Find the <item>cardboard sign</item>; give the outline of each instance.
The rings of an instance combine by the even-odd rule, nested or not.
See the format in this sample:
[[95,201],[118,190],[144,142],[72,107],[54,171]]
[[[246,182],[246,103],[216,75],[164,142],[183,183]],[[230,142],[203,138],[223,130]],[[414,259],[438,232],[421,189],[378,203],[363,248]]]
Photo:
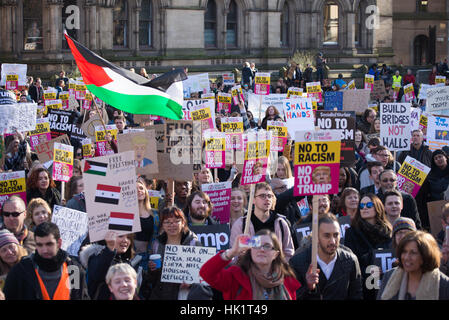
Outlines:
[[46,142],[41,143],[35,146],[35,150],[41,163],[45,163],[53,160],[54,154],[54,144],[57,143],[62,143],[68,145],[70,145],[70,140],[67,135],[63,135],[56,138]]
[[429,149],[433,151],[440,149],[444,146],[449,145],[449,116],[431,116],[431,115],[427,117],[427,144],[429,145]]
[[82,140],[82,152],[83,158],[89,158],[94,157],[94,154],[92,154],[92,140],[88,138]]
[[261,73],[257,72],[255,75],[255,86],[254,93],[257,95],[269,95],[270,93],[270,73]]
[[201,184],[202,191],[209,195],[211,201],[213,205],[213,209],[212,216],[218,218],[221,224],[229,223],[230,217],[230,202],[232,186],[232,181],[228,181],[224,182],[207,184]]
[[371,99],[374,100],[378,100],[382,101],[382,100],[387,94],[386,92],[384,80],[375,80],[373,86],[373,90],[371,93]]
[[49,109],[48,114],[48,118],[50,125],[51,134],[52,138],[54,138],[67,133],[68,136],[75,135],[84,135],[84,131],[80,128],[75,125],[75,120],[77,116],[76,112],[63,110]]
[[0,173],[0,208],[2,207],[4,202],[10,197],[14,195],[18,196],[26,203],[26,188],[25,171],[18,171],[14,172],[10,172]]
[[242,136],[244,131],[243,122],[243,117],[221,117],[221,131],[226,134],[226,146],[227,150],[242,150],[243,146],[243,138]]
[[126,152],[88,159],[82,160],[83,176],[85,191],[86,207],[89,219],[89,237],[91,242],[99,241],[104,239],[107,232],[112,231],[117,233],[117,235],[122,235],[141,231],[137,196],[136,179],[136,172],[134,162],[134,154],[131,150]]
[[260,108],[260,114],[262,119],[266,112],[266,111],[269,106],[273,106],[281,113],[283,112],[283,108],[284,100],[287,99],[287,94],[271,94],[262,96],[262,104],[260,101],[261,96],[252,93],[248,93],[248,111],[251,111],[254,117],[255,121],[259,120],[259,106]]
[[231,88],[231,93],[233,101],[234,104],[237,105],[239,104],[239,100],[241,100],[243,103],[245,100],[243,94],[242,89],[240,85],[238,85]]
[[199,271],[203,264],[216,254],[216,249],[209,247],[201,247],[177,245],[167,245],[165,247],[161,278],[161,282],[180,283],[185,283],[189,284],[196,283],[204,283],[204,280],[201,279],[199,275]]
[[419,190],[422,186],[426,178],[430,171],[430,168],[425,165],[417,160],[409,156],[407,156],[400,168],[397,175],[397,183],[398,189],[406,193],[411,194],[415,198]]
[[226,134],[221,132],[214,132],[210,130],[205,132],[205,164],[207,168],[225,168],[226,165],[225,160],[226,138]]
[[87,213],[80,211],[56,205],[55,205],[53,209],[52,217],[51,221],[57,225],[60,231],[62,242],[61,249],[66,251],[70,255],[74,256],[78,256],[78,252],[84,239],[86,238],[88,230],[88,217]]
[[191,231],[195,233],[203,246],[215,248],[217,251],[229,249],[230,245],[229,240],[230,242],[230,229],[228,224],[215,224],[217,225],[194,226],[189,227]]
[[189,74],[187,79],[182,81],[183,85],[183,90],[185,99],[186,98],[190,98],[191,94],[194,93],[203,92],[201,93],[206,93],[210,92],[210,88],[209,75],[208,73],[204,73],[200,74],[196,74],[196,75]]
[[281,121],[273,121],[269,120],[268,122],[267,120],[267,131],[271,131],[272,133],[272,137],[270,145],[270,151],[282,152],[283,151],[288,138],[288,130],[285,122]]
[[298,98],[293,98],[283,100],[283,108],[287,126],[290,136],[295,137],[295,131],[299,129],[304,130],[314,130],[314,116],[312,102],[311,98]]
[[245,158],[241,181],[241,185],[254,184],[265,181],[266,172],[268,159],[270,151],[271,132],[262,130],[257,132],[249,132],[247,135],[247,139],[245,151]]
[[10,104],[0,105],[0,134],[13,133],[17,130],[22,132],[26,131],[30,131],[35,129],[36,125],[37,103],[19,103],[17,104]]
[[325,92],[324,103],[324,110],[343,110],[343,98],[344,92],[342,91],[327,91]]
[[[101,126],[99,126],[95,127],[95,131],[96,139],[95,137],[96,145],[96,156],[102,156],[114,154],[114,150],[112,148],[110,144],[106,139],[106,135],[109,134],[111,135],[112,139],[116,144],[117,142],[117,137],[118,131],[115,125],[106,125],[105,127]],[[105,130],[106,127],[106,132]]]
[[217,103],[218,101],[217,108],[217,112],[219,112],[220,113],[223,109],[226,113],[230,113],[231,109],[232,95],[228,93],[219,92],[217,96]]
[[133,151],[134,153],[134,160],[137,174],[142,175],[150,175],[158,172],[158,164],[155,134],[155,130],[147,130],[145,131],[118,135],[118,152]]
[[370,90],[363,89],[359,90],[345,90],[343,96],[343,111],[354,111],[358,114],[362,114],[367,108],[370,100]]
[[[299,244],[303,238],[309,236],[312,230],[312,223],[305,223],[303,224],[298,225],[294,228],[294,232],[296,236],[298,243]],[[350,228],[350,217],[348,216],[342,216],[337,218],[338,221],[340,225],[340,239],[341,237],[340,243],[342,244],[344,243],[345,233],[348,228]]]
[[297,131],[295,136],[294,167],[295,183],[294,196],[309,195],[334,194],[338,193],[341,143],[340,138],[341,132],[337,130],[329,130],[321,131]]
[[68,182],[71,177],[72,177],[73,173],[73,161],[74,155],[73,146],[59,143],[54,143],[53,173],[52,176],[55,181],[59,181]]
[[449,87],[445,86],[441,86],[443,87],[429,88],[427,92],[426,111],[433,114],[438,115],[447,115],[449,111]]
[[233,73],[224,73],[226,74],[222,74],[223,84],[223,85],[228,86],[234,86],[235,82],[234,75]]
[[5,86],[7,90],[16,90],[20,86],[25,86],[27,82],[27,64],[17,64],[1,63],[1,73],[0,86]]
[[445,200],[441,200],[437,201],[427,202],[427,205],[429,218],[431,233],[435,238],[436,239],[438,234],[442,229],[442,222],[441,224],[442,216],[442,207],[447,203],[449,203],[449,201]]
[[411,105],[408,103],[380,103],[380,133],[381,145],[385,146],[391,151],[409,150],[410,146],[410,119]]
[[365,74],[364,87],[364,89],[369,89],[367,90],[373,91],[374,85],[374,75]]
[[325,130],[334,129],[340,131],[341,147],[341,162],[342,166],[347,166],[349,167],[353,165],[355,161],[355,141],[356,119],[355,112],[351,111],[317,111],[316,116],[317,121],[317,125],[320,129]]

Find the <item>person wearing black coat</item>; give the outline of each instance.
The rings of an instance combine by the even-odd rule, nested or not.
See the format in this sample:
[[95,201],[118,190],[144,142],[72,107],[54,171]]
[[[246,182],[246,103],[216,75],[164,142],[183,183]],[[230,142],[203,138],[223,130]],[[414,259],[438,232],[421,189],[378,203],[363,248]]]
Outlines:
[[245,84],[251,85],[252,78],[252,74],[253,74],[251,69],[250,66],[249,62],[245,62],[244,66],[241,72],[242,72],[242,82],[243,86]]
[[428,176],[424,187],[428,188],[428,196],[427,201],[433,201],[444,200],[444,193],[447,189],[449,185],[449,169],[448,160],[449,158],[443,150],[439,149],[433,152],[432,155],[431,170]]

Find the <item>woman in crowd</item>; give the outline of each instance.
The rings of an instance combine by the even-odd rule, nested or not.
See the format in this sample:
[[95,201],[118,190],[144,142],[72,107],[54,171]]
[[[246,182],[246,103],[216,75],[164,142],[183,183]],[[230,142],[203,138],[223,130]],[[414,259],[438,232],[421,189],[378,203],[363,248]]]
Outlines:
[[153,238],[153,234],[155,231],[155,220],[153,211],[151,207],[150,198],[149,194],[147,190],[146,185],[142,178],[137,179],[137,194],[139,210],[139,214],[141,227],[141,232],[136,233],[134,242],[137,254],[147,252],[149,244]]
[[[239,235],[232,248],[225,251],[221,251],[215,256],[205,263],[200,270],[200,276],[214,288],[222,292],[225,300],[296,300],[296,291],[300,286],[293,271],[286,261],[276,234],[266,229],[262,229],[256,235],[260,241],[258,245],[250,248],[246,247],[241,247],[239,244],[244,235]],[[238,262],[230,267],[226,268],[234,257],[239,257]]]
[[239,188],[233,188],[231,192],[230,207],[230,228],[231,230],[232,226],[237,219],[243,216],[247,213],[247,197],[246,193],[243,189]]
[[373,134],[375,133],[380,134],[380,120],[381,119],[377,118],[371,123],[370,131],[369,129],[369,134]]
[[349,167],[346,167],[340,166],[339,175],[339,189],[338,196],[340,196],[342,192],[345,188],[352,187],[354,186],[353,182],[351,178],[351,174],[348,168]]
[[19,170],[29,169],[28,163],[28,159],[30,154],[29,146],[21,132],[16,131],[13,140],[9,143],[7,148],[5,154],[4,170],[21,171]]
[[111,266],[108,271],[106,275],[106,282],[111,293],[110,300],[140,300],[136,294],[137,284],[137,274],[135,270],[128,264],[124,263],[120,263]]
[[79,194],[84,191],[84,182],[82,176],[72,176],[69,180],[66,186],[65,195],[65,199],[66,201],[70,201],[75,195]]
[[6,229],[2,229],[4,230],[0,230],[0,281],[6,279],[6,277],[11,268],[19,262],[21,258],[27,256],[28,254],[27,250],[20,245],[14,234]]
[[358,128],[355,132],[354,139],[355,137],[355,151],[364,159],[367,154],[369,154],[369,150],[366,142],[365,141],[365,134],[359,129]]
[[262,128],[266,130],[268,121],[283,121],[283,119],[281,117],[279,112],[275,106],[269,106],[266,111],[265,116],[262,121],[261,126]]
[[339,201],[339,207],[337,215],[340,216],[350,216],[352,222],[359,208],[360,194],[358,190],[354,188],[350,187],[346,187],[342,192]]
[[32,199],[37,198],[41,198],[45,200],[49,205],[51,209],[55,205],[60,205],[61,201],[61,196],[60,191],[56,189],[56,185],[48,171],[44,168],[39,168],[32,171],[27,180],[27,202],[29,203]]
[[34,232],[34,229],[40,224],[44,222],[51,222],[51,209],[46,201],[41,198],[35,198],[28,203],[27,208],[27,213],[26,222],[30,229]]
[[448,189],[449,183],[449,174],[448,157],[444,150],[438,149],[433,152],[432,157],[431,170],[425,182],[424,188],[428,191],[428,201],[433,201],[444,200],[444,192]]
[[376,111],[370,108],[367,108],[364,113],[361,119],[357,124],[357,128],[359,129],[366,134],[368,134],[372,124],[376,118]]
[[441,254],[436,241],[431,234],[421,231],[411,231],[405,235],[399,243],[395,253],[399,263],[398,267],[394,268],[386,273],[383,278],[377,298],[381,300],[449,300],[449,278],[439,270]]
[[201,191],[201,186],[202,184],[206,184],[213,183],[213,178],[212,173],[210,169],[205,167],[206,166],[202,166],[201,170],[198,174],[198,178],[193,181],[192,186],[192,192],[195,191]]
[[[375,194],[368,194],[361,198],[359,209],[352,220],[350,228],[346,230],[345,237],[345,246],[349,247],[357,257],[360,264],[360,269],[365,271],[369,265],[373,264],[372,250],[381,248],[385,249],[391,247],[391,239],[392,227],[386,218],[385,209],[380,199]],[[364,298],[370,300],[375,299],[375,294],[374,290],[370,290],[364,285]],[[362,272],[363,277],[362,282],[364,284],[367,276],[366,272]]]
[[284,156],[281,156],[278,158],[275,176],[273,177],[281,179],[285,181],[288,189],[294,186],[294,177],[292,173],[292,171],[289,160]]
[[78,159],[74,159],[73,162],[73,176],[82,176],[81,162],[82,161]]

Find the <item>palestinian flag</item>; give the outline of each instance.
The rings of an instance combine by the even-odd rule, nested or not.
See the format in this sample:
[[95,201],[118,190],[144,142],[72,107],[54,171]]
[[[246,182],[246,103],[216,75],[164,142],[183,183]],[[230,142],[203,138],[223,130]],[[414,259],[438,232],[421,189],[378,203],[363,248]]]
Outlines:
[[183,102],[183,91],[182,80],[188,79],[183,69],[179,68],[166,73],[150,81],[147,79],[131,71],[119,67],[106,60],[99,56],[68,36],[66,30],[64,34],[88,90],[104,102],[116,108],[129,113],[138,114],[157,115],[176,120],[179,120],[183,118],[182,106]]
[[89,160],[86,160],[84,168],[84,173],[93,174],[102,176],[106,176],[107,166],[109,166],[105,163],[98,162]]
[[119,203],[121,187],[106,185],[102,184],[98,184],[97,187],[94,202],[96,202],[108,204],[113,204],[118,205]]
[[134,214],[130,213],[112,212],[110,213],[109,226],[109,230],[130,231],[132,231],[134,216]]

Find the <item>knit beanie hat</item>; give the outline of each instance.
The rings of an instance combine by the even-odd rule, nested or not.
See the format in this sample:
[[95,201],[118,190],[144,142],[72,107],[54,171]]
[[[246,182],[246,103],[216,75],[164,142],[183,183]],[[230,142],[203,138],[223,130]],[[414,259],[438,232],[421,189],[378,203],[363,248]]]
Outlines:
[[6,229],[2,229],[4,230],[0,230],[0,248],[7,244],[12,243],[19,245],[19,243],[17,239],[14,235],[13,233]]
[[417,231],[416,226],[413,220],[409,218],[404,217],[400,217],[396,219],[393,224],[393,236],[394,238],[395,233],[400,230],[407,229],[411,231]]

